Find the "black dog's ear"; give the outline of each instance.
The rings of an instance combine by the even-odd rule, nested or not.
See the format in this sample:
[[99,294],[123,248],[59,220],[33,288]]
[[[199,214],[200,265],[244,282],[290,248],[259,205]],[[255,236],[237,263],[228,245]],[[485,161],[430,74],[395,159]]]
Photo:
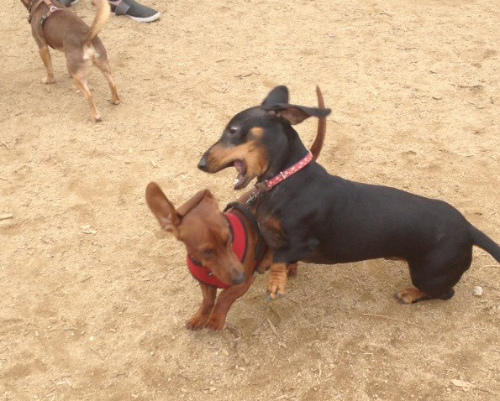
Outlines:
[[263,105],[262,108],[268,111],[273,111],[279,116],[283,118],[287,121],[292,125],[298,124],[302,122],[306,119],[310,117],[324,118],[330,114],[331,110],[327,108],[325,109],[312,108],[303,106],[292,105],[286,104],[276,104],[267,106]]
[[262,104],[263,107],[269,107],[278,104],[287,104],[289,100],[289,92],[286,86],[281,85],[274,88],[267,96],[264,100]]

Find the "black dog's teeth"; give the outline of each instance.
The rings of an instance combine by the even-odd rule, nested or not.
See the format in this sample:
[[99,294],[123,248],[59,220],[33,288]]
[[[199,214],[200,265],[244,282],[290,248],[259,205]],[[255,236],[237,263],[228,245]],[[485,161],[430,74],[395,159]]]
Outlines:
[[246,170],[244,162],[240,160],[235,160],[233,163],[233,165],[237,171],[239,173],[238,174],[235,180],[234,185],[236,186],[242,182],[244,180],[245,176],[245,170]]

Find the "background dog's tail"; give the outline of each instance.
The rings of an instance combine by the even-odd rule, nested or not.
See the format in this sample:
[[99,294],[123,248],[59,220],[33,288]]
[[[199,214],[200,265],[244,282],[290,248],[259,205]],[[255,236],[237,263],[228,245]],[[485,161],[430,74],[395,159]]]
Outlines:
[[[326,117],[318,117],[318,122],[317,135],[310,149],[313,156],[313,160],[317,159],[320,153],[323,146],[326,130]],[[320,90],[319,86],[316,86],[316,91],[318,102],[318,109],[325,109],[324,101],[321,90]]]
[[105,25],[109,18],[111,12],[110,7],[108,0],[93,0],[96,7],[96,14],[93,22],[86,36],[85,43],[88,43],[93,40],[96,35],[100,32]]
[[500,246],[497,244],[490,238],[485,234],[478,229],[471,225],[471,232],[474,243],[476,245],[492,255],[500,264]]

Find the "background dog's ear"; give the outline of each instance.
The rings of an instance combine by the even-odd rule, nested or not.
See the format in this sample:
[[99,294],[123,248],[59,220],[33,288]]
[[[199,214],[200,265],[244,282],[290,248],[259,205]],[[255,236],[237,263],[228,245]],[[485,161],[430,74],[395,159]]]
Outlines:
[[160,188],[155,182],[150,182],[146,189],[146,200],[149,207],[157,219],[162,228],[167,231],[176,234],[181,223],[181,217],[177,212],[173,204],[169,201]]
[[262,106],[266,107],[270,107],[279,104],[287,104],[289,101],[289,92],[286,86],[281,85],[274,88],[267,96],[263,101]]
[[311,108],[309,107],[285,104],[277,104],[267,107],[263,107],[264,109],[269,111],[273,111],[279,116],[283,118],[291,124],[293,125],[298,124],[302,122],[306,119],[310,117],[314,117],[323,118],[329,115],[332,110],[327,108],[325,109]]

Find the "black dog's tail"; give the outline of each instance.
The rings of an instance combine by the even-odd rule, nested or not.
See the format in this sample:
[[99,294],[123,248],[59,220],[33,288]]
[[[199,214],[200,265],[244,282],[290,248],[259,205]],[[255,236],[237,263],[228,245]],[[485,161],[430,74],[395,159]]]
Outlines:
[[471,234],[475,245],[481,248],[490,254],[500,263],[500,246],[497,244],[490,238],[485,234],[478,229],[471,225]]
[[[326,130],[326,117],[319,117],[318,122],[317,135],[310,149],[313,156],[313,160],[316,160],[320,153],[324,142]],[[318,109],[325,109],[324,100],[319,86],[317,86],[316,91],[318,103]]]

